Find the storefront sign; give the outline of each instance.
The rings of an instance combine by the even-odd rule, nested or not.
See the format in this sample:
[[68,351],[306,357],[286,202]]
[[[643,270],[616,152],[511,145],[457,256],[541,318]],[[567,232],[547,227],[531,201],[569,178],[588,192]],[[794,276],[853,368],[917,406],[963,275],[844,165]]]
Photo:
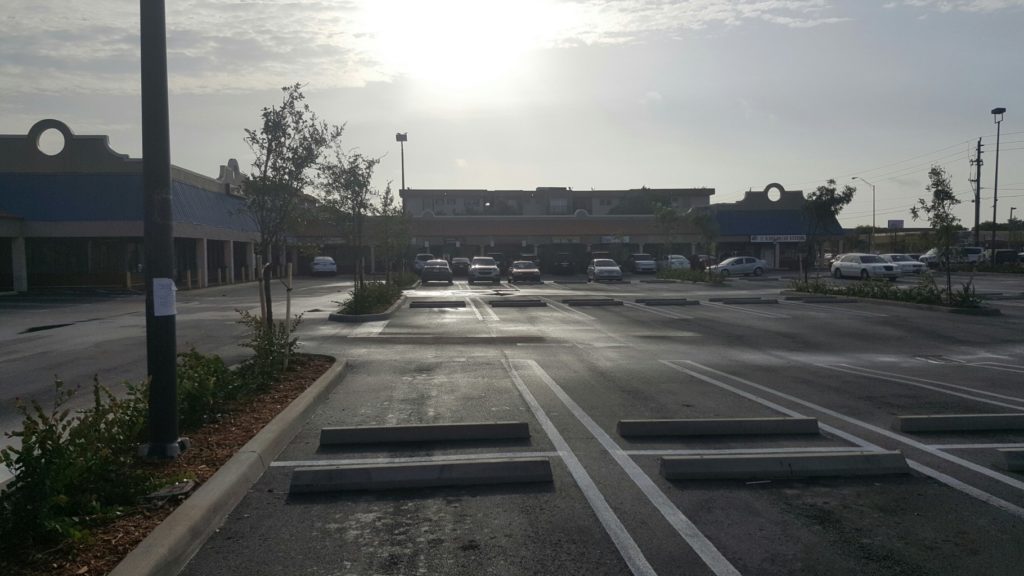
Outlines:
[[752,235],[750,238],[750,242],[755,243],[785,243],[806,242],[806,235]]

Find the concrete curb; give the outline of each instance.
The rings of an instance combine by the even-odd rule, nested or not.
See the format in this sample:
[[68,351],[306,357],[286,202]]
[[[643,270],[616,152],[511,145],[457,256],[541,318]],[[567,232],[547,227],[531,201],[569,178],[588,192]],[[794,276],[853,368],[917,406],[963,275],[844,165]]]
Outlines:
[[454,441],[525,439],[530,437],[528,422],[483,422],[481,423],[453,423],[441,424],[350,427],[331,427],[321,429],[319,445],[357,444]]
[[670,480],[749,479],[789,479],[815,477],[892,475],[909,473],[909,467],[902,453],[894,451],[866,452],[774,454],[729,455],[662,457],[660,468],[663,477]]
[[689,300],[685,298],[638,298],[634,301],[638,304],[643,304],[647,306],[676,306],[699,305],[701,301],[697,300]]
[[505,300],[488,300],[487,303],[493,307],[546,307],[547,303],[538,299],[507,299]]
[[750,298],[736,297],[715,297],[709,298],[709,302],[714,302],[726,304],[776,304],[778,303],[777,299]]
[[897,430],[905,432],[943,432],[976,431],[1024,430],[1024,413],[999,413],[995,414],[971,414],[898,416],[893,425]]
[[320,402],[343,378],[347,368],[347,362],[343,360],[337,362],[259,432],[233,457],[140,543],[110,572],[110,576],[176,576],[244,497],[270,464],[298,432],[311,412]]
[[414,300],[410,302],[409,308],[465,308],[467,303],[463,300]]
[[396,302],[383,313],[376,314],[356,315],[333,313],[329,315],[328,320],[339,322],[361,322],[378,321],[387,319],[403,305],[407,298],[404,293]]
[[623,437],[743,435],[789,435],[820,434],[817,418],[774,417],[770,418],[702,419],[664,419],[642,420],[620,420],[617,424],[617,433]]
[[[907,302],[892,300],[858,297],[848,297],[859,303],[869,303],[892,306],[914,308],[940,312],[978,316],[998,316],[1002,314],[999,309],[985,306],[974,308],[953,308],[945,306]],[[802,294],[810,296],[823,296],[818,294],[796,292],[792,290],[782,290],[780,294],[793,294],[798,295]]]
[[551,482],[553,477],[550,462],[547,458],[509,458],[505,459],[489,459],[461,462],[340,466],[326,466],[298,468],[293,471],[289,490],[290,494],[300,494],[355,490],[377,490],[522,483]]
[[619,300],[611,299],[563,299],[561,303],[571,306],[622,306],[623,302]]

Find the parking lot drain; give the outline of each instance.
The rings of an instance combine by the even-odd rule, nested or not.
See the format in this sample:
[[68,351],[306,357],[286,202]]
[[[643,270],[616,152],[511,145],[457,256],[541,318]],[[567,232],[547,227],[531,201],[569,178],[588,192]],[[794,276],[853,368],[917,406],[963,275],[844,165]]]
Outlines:
[[563,299],[562,303],[571,306],[619,306],[623,305],[623,301],[612,299]]
[[683,298],[639,298],[634,301],[639,304],[643,304],[647,306],[675,306],[698,305],[701,303],[697,300],[690,300]]
[[707,436],[728,435],[758,435],[819,434],[818,420],[814,418],[780,417],[776,418],[701,419],[662,419],[640,420],[620,420],[617,425],[618,434],[623,437]]
[[488,303],[493,307],[546,307],[547,303],[538,299],[502,299],[500,300],[489,300]]
[[465,301],[459,300],[441,301],[443,300],[422,300],[418,301],[414,301],[410,302],[410,308],[465,308],[466,304]]
[[898,416],[895,423],[897,429],[904,432],[946,432],[977,431],[1024,430],[1024,413],[1006,413],[1002,414],[971,414]]
[[293,471],[289,489],[290,494],[315,493],[345,491],[358,491],[505,484],[551,482],[553,477],[550,462],[547,458],[508,458],[458,462],[370,465],[325,466],[298,468]]
[[661,473],[668,480],[685,480],[732,479],[745,480],[788,479],[818,477],[870,476],[908,474],[910,470],[902,453],[894,451],[858,452],[732,455],[662,457],[661,462]]
[[736,297],[716,297],[708,299],[711,302],[717,302],[725,304],[776,304],[778,303],[777,299],[748,298]]
[[527,422],[479,422],[477,423],[458,423],[440,424],[349,427],[330,427],[321,429],[320,445],[365,444],[383,443],[465,441],[528,439],[531,433]]
[[1010,471],[1017,472],[1024,472],[1024,449],[1018,448],[998,449],[998,451],[1003,456],[1005,468]]

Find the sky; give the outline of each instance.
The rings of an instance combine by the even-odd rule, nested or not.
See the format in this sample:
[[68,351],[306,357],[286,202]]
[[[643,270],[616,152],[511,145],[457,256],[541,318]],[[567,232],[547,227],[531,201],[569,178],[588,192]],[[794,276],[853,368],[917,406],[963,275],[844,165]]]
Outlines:
[[[243,140],[244,129],[258,127],[260,108],[280,103],[282,86],[302,82],[308,103],[324,121],[345,125],[344,148],[381,159],[375,185],[400,187],[402,175],[396,132],[406,132],[405,179],[409,188],[529,189],[565,185],[578,190],[650,187],[714,187],[714,202],[731,202],[772,182],[808,192],[831,178],[859,189],[839,219],[846,227],[872,223],[872,189],[854,175],[875,185],[874,217],[881,228],[894,218],[914,227],[908,208],[926,194],[927,172],[932,163],[944,166],[962,203],[957,212],[967,226],[973,225],[972,161],[977,140],[982,138],[982,222],[991,220],[997,132],[990,109],[1006,107],[1000,140],[998,221],[1024,211],[1024,0],[295,0],[287,1],[173,0],[166,2],[172,163],[212,177],[232,157],[246,170],[254,158]],[[131,0],[4,0],[0,20],[0,134],[25,134],[40,118],[59,118],[77,134],[108,134],[113,150],[141,157],[139,2]]]

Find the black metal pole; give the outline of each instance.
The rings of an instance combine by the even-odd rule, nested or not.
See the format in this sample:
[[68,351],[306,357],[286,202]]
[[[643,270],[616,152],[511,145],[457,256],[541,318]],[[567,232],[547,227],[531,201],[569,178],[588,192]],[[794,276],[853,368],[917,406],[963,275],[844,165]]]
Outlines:
[[143,166],[143,190],[145,199],[144,244],[145,255],[147,368],[150,377],[149,392],[149,442],[141,449],[148,458],[173,459],[179,455],[184,444],[179,440],[176,385],[176,320],[173,245],[167,75],[165,9],[164,0],[140,0],[141,72]]
[[974,223],[974,246],[981,247],[980,234],[980,209],[981,187],[981,169],[983,165],[982,156],[982,147],[981,138],[979,138],[976,147],[976,158],[975,162],[977,167],[975,180]]
[[1002,115],[1004,109],[995,109],[992,114],[997,114],[997,110],[1003,110],[998,112],[999,118],[996,122],[997,126],[997,136],[993,193],[993,212],[992,227],[990,261],[990,266],[994,266],[995,262],[997,219],[998,186],[999,170],[1000,138]]
[[400,142],[401,156],[401,168],[402,186],[402,190],[404,190],[406,186],[405,183],[404,159],[404,140]]

